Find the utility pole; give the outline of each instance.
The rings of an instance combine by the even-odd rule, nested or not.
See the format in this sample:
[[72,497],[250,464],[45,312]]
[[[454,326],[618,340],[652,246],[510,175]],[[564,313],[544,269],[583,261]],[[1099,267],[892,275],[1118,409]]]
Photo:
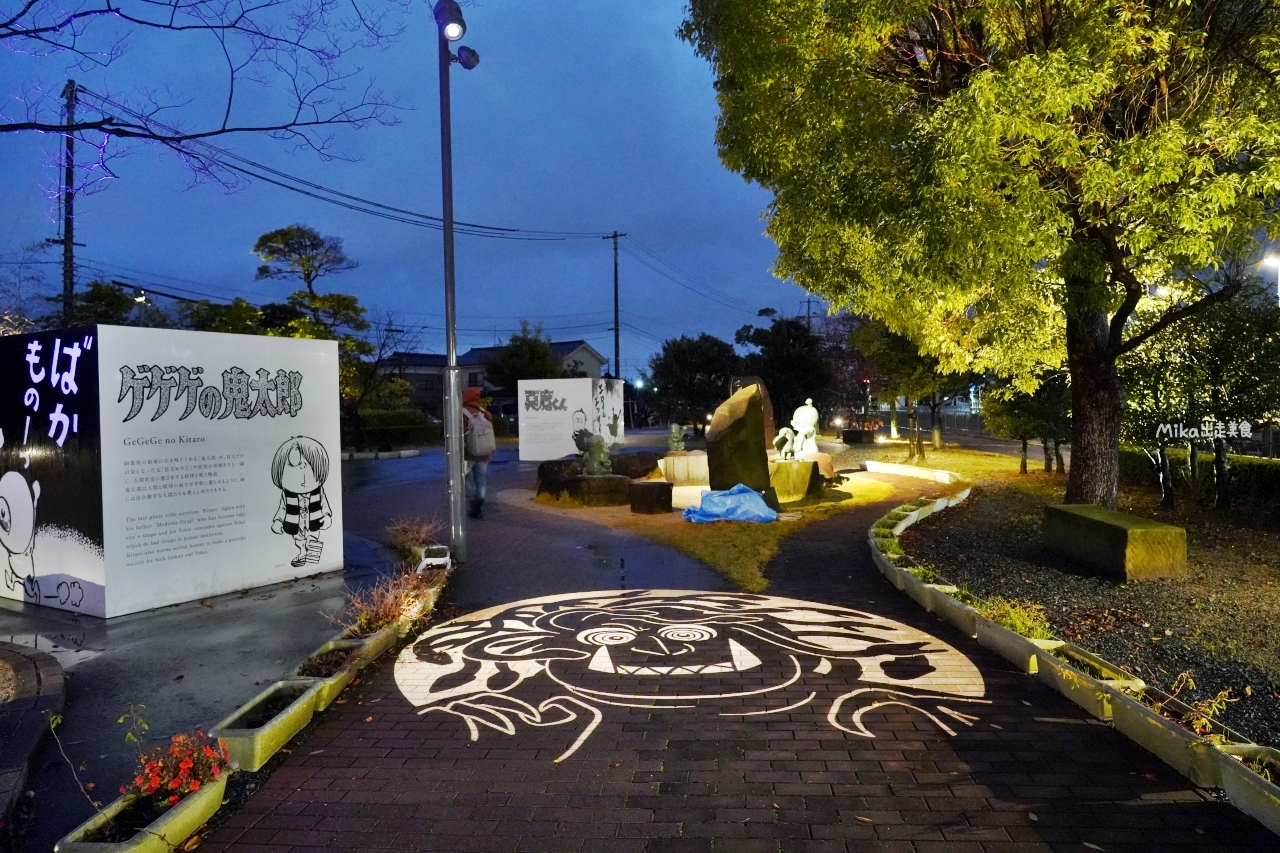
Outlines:
[[614,349],[613,372],[615,378],[621,378],[620,351],[620,323],[619,300],[619,259],[618,238],[627,234],[615,231],[611,235],[607,235],[602,239],[611,239],[613,243],[613,281],[614,315],[613,325],[614,337]]
[[65,155],[63,189],[63,324],[68,327],[72,322],[75,265],[74,260],[74,137],[70,127],[74,126],[77,88],[75,80],[68,80],[62,94],[65,100],[66,125],[68,129],[65,135]]
[[804,301],[806,308],[806,317],[807,327],[810,332],[812,332],[812,305],[814,301],[811,296]]

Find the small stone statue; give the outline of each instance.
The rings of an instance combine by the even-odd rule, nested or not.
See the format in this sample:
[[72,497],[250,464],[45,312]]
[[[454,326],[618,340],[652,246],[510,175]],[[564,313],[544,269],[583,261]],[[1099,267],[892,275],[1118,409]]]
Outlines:
[[581,458],[582,472],[586,475],[605,475],[612,474],[612,467],[608,446],[603,436],[593,434],[585,429],[579,429],[573,433],[573,440],[582,454]]
[[684,425],[672,422],[669,429],[668,446],[668,452],[678,452],[684,450]]
[[790,427],[783,427],[777,434],[773,442],[773,446],[779,453],[780,460],[791,460],[795,458],[795,433]]
[[803,406],[797,408],[793,414],[791,425],[795,432],[795,452],[801,454],[819,452],[816,440],[817,428],[819,420],[819,413],[813,405],[812,398],[808,398]]

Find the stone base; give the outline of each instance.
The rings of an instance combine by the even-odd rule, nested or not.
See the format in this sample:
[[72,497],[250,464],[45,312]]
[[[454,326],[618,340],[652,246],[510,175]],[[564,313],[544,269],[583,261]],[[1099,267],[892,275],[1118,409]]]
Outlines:
[[1185,577],[1187,573],[1186,534],[1182,528],[1091,505],[1046,506],[1043,530],[1044,541],[1049,548],[1111,579],[1121,581]]
[[617,506],[630,504],[630,478],[620,475],[582,475],[571,479],[568,491],[572,497],[586,506]]
[[631,512],[641,514],[663,514],[671,512],[673,508],[673,484],[663,481],[635,481],[630,483],[629,489]]
[[798,453],[796,459],[804,461],[812,461],[817,463],[819,472],[821,476],[829,480],[837,479],[832,458],[829,454],[822,452],[811,452]]
[[811,495],[821,495],[823,484],[816,461],[800,460],[782,460],[770,463],[770,484],[775,490],[779,501],[783,503],[799,501]]
[[675,486],[709,486],[708,457],[704,451],[686,451],[670,453],[661,460],[661,466],[664,478]]
[[847,445],[870,444],[875,444],[876,430],[842,429],[842,442]]

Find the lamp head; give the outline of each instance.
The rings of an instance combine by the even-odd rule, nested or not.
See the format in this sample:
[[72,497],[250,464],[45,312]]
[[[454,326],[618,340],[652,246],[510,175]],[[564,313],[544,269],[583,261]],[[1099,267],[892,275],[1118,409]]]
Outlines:
[[480,58],[476,51],[466,46],[461,46],[457,51],[456,58],[457,62],[466,70],[472,70],[479,64]]
[[434,16],[441,34],[447,41],[454,42],[462,38],[466,30],[465,22],[460,8],[456,0],[438,0],[433,11]]
[[1262,264],[1268,266],[1280,266],[1280,255],[1268,254],[1262,260]]

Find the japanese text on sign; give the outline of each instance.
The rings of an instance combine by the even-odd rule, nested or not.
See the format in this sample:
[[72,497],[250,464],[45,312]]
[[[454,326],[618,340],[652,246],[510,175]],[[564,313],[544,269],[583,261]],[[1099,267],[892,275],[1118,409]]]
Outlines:
[[567,398],[556,399],[554,391],[549,390],[525,390],[524,395],[524,411],[563,411],[567,409]]
[[164,416],[172,404],[183,403],[183,410],[178,420],[185,420],[198,409],[201,416],[210,420],[227,418],[250,419],[259,415],[273,418],[279,415],[297,416],[303,405],[300,387],[303,377],[300,372],[279,370],[273,375],[262,367],[252,375],[237,366],[223,371],[221,388],[204,384],[202,367],[161,367],[157,365],[138,365],[136,370],[124,364],[120,367],[121,385],[117,402],[124,402],[128,398],[130,407],[122,422],[128,422],[140,414],[146,402],[155,399],[155,409],[150,420],[155,421]]
[[[30,437],[31,413],[39,413],[41,406],[41,391],[47,377],[49,388],[47,394],[59,393],[64,397],[77,397],[79,389],[76,378],[80,356],[93,348],[94,336],[87,335],[80,341],[73,341],[65,347],[61,337],[55,338],[46,367],[42,353],[49,347],[37,340],[29,341],[26,348],[27,373],[32,384],[23,394],[23,405],[31,411],[25,418],[23,446],[27,445]],[[64,407],[63,402],[57,402],[47,411],[48,427],[47,434],[59,447],[63,446],[69,433],[79,433],[79,414]],[[75,401],[68,400],[68,407]]]

